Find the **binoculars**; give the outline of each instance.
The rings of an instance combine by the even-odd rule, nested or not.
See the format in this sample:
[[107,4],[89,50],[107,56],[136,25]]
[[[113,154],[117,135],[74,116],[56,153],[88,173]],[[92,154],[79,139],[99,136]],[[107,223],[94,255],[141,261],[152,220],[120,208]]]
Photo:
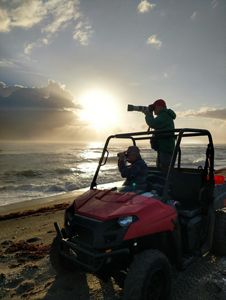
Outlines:
[[125,151],[126,152],[121,152],[117,154],[118,159],[120,157],[125,157],[126,159],[127,155],[127,152]]

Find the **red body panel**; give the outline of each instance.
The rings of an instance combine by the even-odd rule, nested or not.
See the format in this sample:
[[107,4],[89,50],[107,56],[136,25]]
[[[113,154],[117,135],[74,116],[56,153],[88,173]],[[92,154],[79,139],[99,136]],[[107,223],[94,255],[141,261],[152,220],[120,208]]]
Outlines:
[[177,218],[177,214],[175,208],[169,205],[167,205],[156,199],[147,197],[133,193],[120,193],[107,190],[90,190],[77,198],[74,203],[75,211],[80,214],[88,217],[104,221],[124,216],[129,216],[133,215],[138,217],[137,221],[130,225],[124,239],[128,240],[139,236],[143,236],[154,233],[166,231],[173,231],[174,227],[174,222]]

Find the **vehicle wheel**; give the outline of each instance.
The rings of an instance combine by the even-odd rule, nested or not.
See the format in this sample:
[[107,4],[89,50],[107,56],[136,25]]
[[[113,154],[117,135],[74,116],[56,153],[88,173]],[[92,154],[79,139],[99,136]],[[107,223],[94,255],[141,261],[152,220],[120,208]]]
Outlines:
[[121,271],[115,272],[112,274],[112,277],[117,285],[121,288],[125,287],[124,286],[125,281],[127,274],[128,273],[124,270],[119,270]]
[[136,256],[130,268],[124,284],[124,300],[165,300],[170,298],[171,290],[171,285],[170,266],[169,262],[167,258],[164,254],[157,250],[146,250]]
[[226,211],[224,210],[218,210],[217,212],[216,210],[215,220],[215,224],[213,242],[213,250],[214,254],[222,256],[225,256],[226,254]]
[[49,255],[51,264],[57,273],[64,273],[67,271],[71,271],[74,269],[72,264],[67,258],[60,254],[60,239],[57,237],[55,237],[52,243]]

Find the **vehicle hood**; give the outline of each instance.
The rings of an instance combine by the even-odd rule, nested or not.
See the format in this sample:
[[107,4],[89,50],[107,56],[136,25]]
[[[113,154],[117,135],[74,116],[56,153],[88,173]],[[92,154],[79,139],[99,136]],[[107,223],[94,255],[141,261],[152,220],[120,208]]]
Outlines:
[[90,190],[78,197],[74,202],[74,207],[75,213],[100,220],[108,220],[123,216],[133,215],[140,216],[148,213],[149,218],[153,220],[156,219],[162,219],[168,216],[175,215],[175,208],[171,206],[165,204],[159,200],[130,192],[125,193],[115,192],[108,190]]

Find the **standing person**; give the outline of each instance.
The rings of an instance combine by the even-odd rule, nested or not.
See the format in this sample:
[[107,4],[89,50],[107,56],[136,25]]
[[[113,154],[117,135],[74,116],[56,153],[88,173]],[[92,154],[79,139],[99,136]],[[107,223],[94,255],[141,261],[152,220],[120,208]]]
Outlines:
[[[174,122],[176,115],[174,111],[170,109],[167,109],[166,102],[161,99],[157,99],[153,104],[149,105],[148,109],[144,111],[146,123],[152,128],[156,130],[174,130]],[[156,166],[161,169],[166,171],[170,164],[171,159],[175,145],[175,139],[173,135],[172,136],[162,137],[155,136],[153,139],[152,148],[157,151],[157,157]],[[156,116],[155,118],[153,112]]]
[[[146,186],[146,179],[148,171],[148,168],[145,162],[141,157],[139,148],[136,146],[131,146],[126,150],[128,151],[124,152],[118,153],[118,168],[123,178],[127,178],[123,185],[125,186],[122,191],[128,192],[130,191],[134,191],[145,190]],[[129,164],[126,163],[128,162]]]

